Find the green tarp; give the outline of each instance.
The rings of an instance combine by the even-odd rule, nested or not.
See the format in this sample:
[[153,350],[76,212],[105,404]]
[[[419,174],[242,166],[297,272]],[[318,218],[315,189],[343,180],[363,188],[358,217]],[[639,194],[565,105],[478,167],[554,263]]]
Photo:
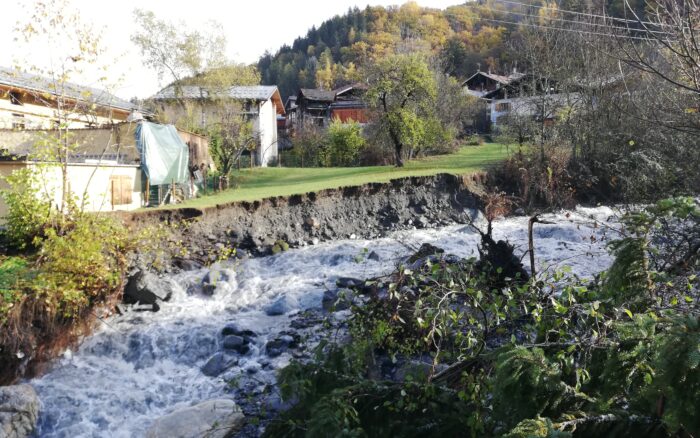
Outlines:
[[151,185],[156,185],[176,183],[185,183],[189,181],[188,161],[189,157],[189,149],[179,136],[174,125],[161,125],[143,121],[138,125],[135,134],[137,147],[141,157],[141,165]]

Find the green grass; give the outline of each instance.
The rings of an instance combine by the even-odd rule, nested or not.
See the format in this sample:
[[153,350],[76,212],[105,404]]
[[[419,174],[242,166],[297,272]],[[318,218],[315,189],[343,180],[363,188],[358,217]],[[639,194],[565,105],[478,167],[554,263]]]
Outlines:
[[429,157],[410,161],[402,169],[391,166],[356,167],[348,168],[257,168],[233,172],[238,185],[236,188],[190,200],[174,206],[166,206],[162,208],[175,208],[190,207],[201,208],[236,201],[252,201],[275,196],[285,196],[347,186],[355,186],[372,182],[386,182],[393,179],[411,176],[423,176],[441,173],[466,174],[482,170],[506,157],[509,149],[501,144],[489,143],[479,146],[466,146],[453,154]]

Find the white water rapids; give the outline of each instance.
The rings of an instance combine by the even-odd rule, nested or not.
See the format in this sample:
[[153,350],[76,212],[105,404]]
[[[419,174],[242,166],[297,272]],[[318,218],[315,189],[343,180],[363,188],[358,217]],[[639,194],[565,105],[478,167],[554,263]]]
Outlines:
[[[213,298],[192,292],[193,286],[200,283],[207,270],[192,271],[172,276],[176,290],[171,300],[162,304],[158,313],[129,312],[109,319],[74,352],[68,352],[54,363],[48,373],[29,382],[36,388],[42,402],[38,437],[142,437],[153,420],[174,410],[213,398],[227,397],[227,381],[241,375],[254,377],[254,385],[261,386],[274,381],[275,370],[291,360],[288,352],[271,360],[264,352],[265,342],[289,327],[291,314],[304,309],[319,307],[325,287],[333,288],[337,277],[369,278],[393,271],[401,258],[409,255],[423,243],[428,242],[458,256],[476,256],[479,236],[467,226],[450,226],[438,229],[395,232],[388,237],[374,240],[342,240],[291,250],[274,256],[244,260],[231,267],[232,272],[228,281],[220,283]],[[593,226],[595,220],[604,224],[615,214],[610,208],[600,207],[542,216],[554,225],[535,224],[535,251],[540,269],[568,265],[577,275],[590,276],[608,267],[612,260],[605,250],[606,226]],[[219,348],[221,328],[232,322],[257,333],[251,352],[239,358],[239,364],[218,377],[208,377],[201,372],[202,366]],[[527,217],[515,217],[494,222],[494,238],[507,240],[516,246],[516,254],[523,254],[527,247]],[[287,315],[268,316],[263,308],[281,297],[286,297]],[[378,253],[380,260],[355,260],[366,249]]]

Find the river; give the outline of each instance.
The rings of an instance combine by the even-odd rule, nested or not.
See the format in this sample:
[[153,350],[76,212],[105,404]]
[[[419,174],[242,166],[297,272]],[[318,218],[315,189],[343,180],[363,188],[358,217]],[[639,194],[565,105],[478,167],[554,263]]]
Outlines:
[[[208,269],[182,273],[166,277],[176,293],[157,313],[128,312],[108,319],[73,352],[67,352],[54,362],[46,374],[30,381],[40,396],[42,404],[37,437],[142,437],[153,420],[176,409],[209,399],[258,392],[267,384],[274,383],[275,371],[291,359],[289,352],[270,359],[265,352],[265,342],[290,328],[291,316],[302,310],[319,308],[324,289],[333,288],[337,277],[367,278],[391,272],[402,259],[427,242],[461,257],[476,256],[479,237],[470,227],[461,225],[429,230],[400,231],[380,239],[334,241],[287,251],[273,256],[223,263],[218,267],[228,280],[219,282],[213,297],[202,294],[199,286]],[[586,208],[542,216],[555,224],[536,225],[535,244],[539,270],[569,265],[575,274],[589,277],[609,266],[611,259],[604,244],[615,235],[606,225],[615,215],[609,207]],[[222,327],[231,322],[256,333],[250,352],[238,358],[238,364],[217,377],[207,377],[200,369],[220,348]],[[527,245],[527,217],[513,217],[494,222],[494,238],[506,238],[515,245],[517,254],[523,254]],[[284,314],[270,317],[269,306],[276,302]],[[238,381],[238,391],[233,391],[227,381]],[[373,251],[379,256],[368,259],[366,255]]]

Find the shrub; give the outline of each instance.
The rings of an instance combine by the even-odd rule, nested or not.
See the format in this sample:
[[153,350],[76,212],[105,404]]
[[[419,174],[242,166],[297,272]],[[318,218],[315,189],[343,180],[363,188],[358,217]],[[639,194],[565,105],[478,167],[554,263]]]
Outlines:
[[322,150],[321,161],[324,166],[343,167],[355,166],[359,164],[359,157],[365,145],[365,141],[360,124],[356,122],[344,123],[338,120],[334,120],[331,124],[326,134],[326,147]]
[[51,207],[51,200],[40,192],[38,176],[34,170],[28,168],[15,171],[4,179],[9,187],[1,192],[9,211],[5,218],[6,224],[5,234],[9,244],[19,250],[23,250],[34,246],[38,243],[34,240],[42,237],[44,229],[55,219]]

